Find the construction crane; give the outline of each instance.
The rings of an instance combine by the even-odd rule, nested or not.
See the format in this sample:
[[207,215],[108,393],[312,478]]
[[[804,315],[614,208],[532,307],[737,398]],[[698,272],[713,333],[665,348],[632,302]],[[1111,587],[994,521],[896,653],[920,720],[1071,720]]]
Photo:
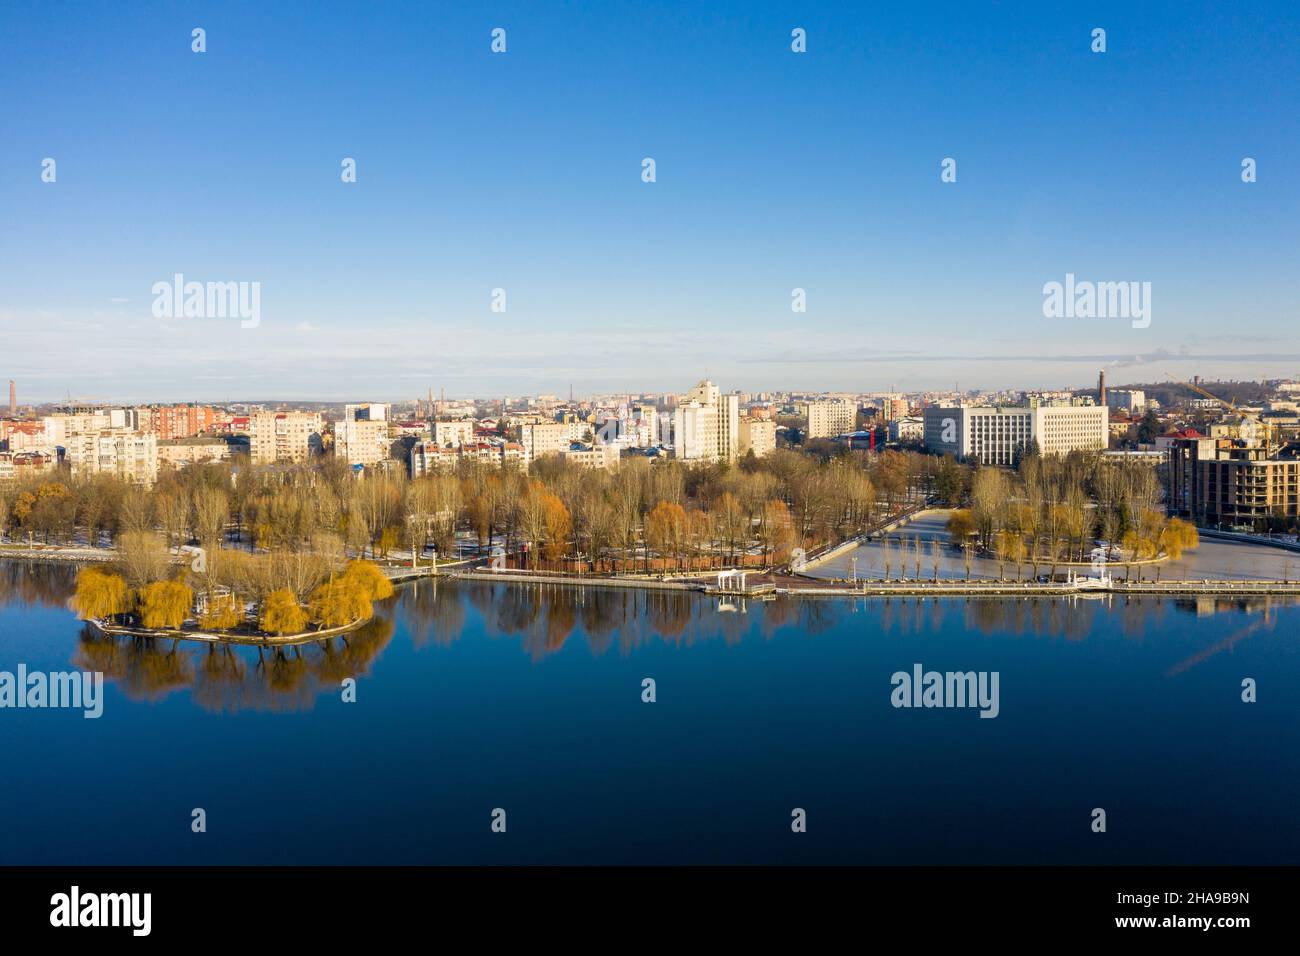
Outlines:
[[1259,426],[1263,436],[1266,453],[1271,456],[1273,450],[1272,431],[1271,424],[1263,420],[1262,416],[1249,413],[1241,409],[1233,402],[1222,398],[1193,383],[1179,379],[1170,373],[1165,373],[1169,378],[1199,394],[1222,405],[1235,415],[1254,422]]

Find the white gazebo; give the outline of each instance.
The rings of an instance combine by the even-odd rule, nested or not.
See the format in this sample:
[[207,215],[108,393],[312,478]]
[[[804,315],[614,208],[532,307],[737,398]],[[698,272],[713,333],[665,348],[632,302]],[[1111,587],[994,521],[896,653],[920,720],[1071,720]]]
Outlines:
[[749,572],[739,569],[731,569],[719,572],[717,586],[719,591],[744,593],[746,587],[745,582],[746,576]]

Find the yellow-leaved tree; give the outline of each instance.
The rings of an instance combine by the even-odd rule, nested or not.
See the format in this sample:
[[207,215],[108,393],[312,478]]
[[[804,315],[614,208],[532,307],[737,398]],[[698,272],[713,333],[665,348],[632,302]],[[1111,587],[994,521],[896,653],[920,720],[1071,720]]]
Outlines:
[[262,603],[260,610],[259,627],[265,632],[278,635],[298,633],[306,628],[307,616],[293,592],[286,587],[271,592]]
[[127,612],[130,608],[130,595],[126,582],[121,576],[99,567],[90,566],[79,570],[76,581],[76,592],[72,601],[72,607],[81,619],[103,619]]
[[352,560],[345,568],[340,578],[353,584],[369,600],[381,600],[391,596],[394,592],[391,581],[375,563],[365,560]]
[[193,590],[179,579],[150,583],[137,591],[137,606],[143,626],[147,628],[179,628],[192,607],[194,598]]
[[339,627],[370,617],[372,613],[372,605],[364,590],[365,585],[357,579],[341,576],[333,581],[322,584],[313,591],[309,599],[309,617],[312,622],[323,628]]
[[243,621],[244,611],[242,603],[232,594],[214,595],[207,603],[206,609],[200,620],[200,626],[206,630],[229,630],[235,628]]

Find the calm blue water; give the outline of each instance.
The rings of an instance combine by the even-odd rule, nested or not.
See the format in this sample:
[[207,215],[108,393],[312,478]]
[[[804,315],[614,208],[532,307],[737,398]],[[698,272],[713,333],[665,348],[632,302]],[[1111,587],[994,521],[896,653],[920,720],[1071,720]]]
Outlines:
[[[781,600],[725,613],[714,599],[685,595],[442,582],[403,588],[364,634],[284,653],[90,639],[62,605],[72,578],[68,570],[0,563],[0,670],[94,668],[108,674],[102,719],[67,711],[0,709],[0,817],[7,823],[0,863],[905,863],[1300,863],[1300,664],[1295,605],[1025,600]],[[985,720],[969,709],[894,709],[890,676],[919,662],[928,669],[999,671],[1001,714]],[[358,676],[358,702],[342,703],[338,681]],[[1259,703],[1240,702],[1243,677],[1258,680]],[[1108,833],[1089,831],[1093,807],[1107,809]],[[507,834],[489,832],[494,807],[507,810]],[[807,833],[790,833],[794,807],[808,811]],[[207,810],[207,833],[189,830],[194,807]],[[657,703],[641,702],[643,677],[657,680]]]

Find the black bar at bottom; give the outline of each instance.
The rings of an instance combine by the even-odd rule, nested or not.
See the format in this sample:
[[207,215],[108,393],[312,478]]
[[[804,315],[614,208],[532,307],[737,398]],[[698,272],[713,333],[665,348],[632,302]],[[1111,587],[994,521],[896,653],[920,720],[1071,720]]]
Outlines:
[[[900,931],[926,939],[1010,940],[1088,936],[1233,939],[1244,930],[1284,930],[1297,875],[1296,868],[1194,867],[1110,868],[1009,867],[607,868],[266,867],[192,868],[13,867],[0,869],[0,926],[7,942],[33,937],[88,942],[143,939],[210,944],[230,942],[372,942],[432,929],[480,932],[493,941],[514,935],[535,940],[556,934],[647,933],[664,941],[722,933],[731,941],[803,930]],[[148,894],[147,928],[143,894]]]

